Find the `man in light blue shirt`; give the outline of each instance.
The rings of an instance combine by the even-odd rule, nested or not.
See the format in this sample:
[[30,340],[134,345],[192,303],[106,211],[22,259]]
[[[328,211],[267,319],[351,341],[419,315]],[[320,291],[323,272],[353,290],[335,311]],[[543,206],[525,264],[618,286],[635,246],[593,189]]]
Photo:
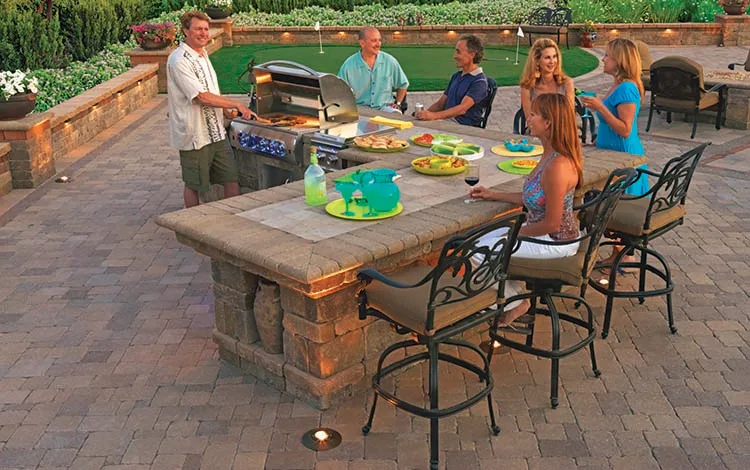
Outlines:
[[[362,50],[347,58],[338,72],[338,76],[348,83],[354,92],[357,105],[370,107],[376,109],[389,112],[400,112],[401,103],[405,97],[409,82],[398,61],[390,54],[380,51],[382,41],[380,31],[373,27],[366,27],[359,32],[359,43]],[[395,88],[396,96],[395,101],[392,94]]]

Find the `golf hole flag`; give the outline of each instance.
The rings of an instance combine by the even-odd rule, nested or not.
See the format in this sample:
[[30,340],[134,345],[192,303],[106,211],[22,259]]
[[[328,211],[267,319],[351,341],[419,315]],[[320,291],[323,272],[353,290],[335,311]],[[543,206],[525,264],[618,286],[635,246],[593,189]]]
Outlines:
[[519,25],[517,33],[518,38],[519,37],[524,37],[524,34],[522,29],[520,25]]
[[[317,21],[316,22],[314,25],[314,30],[316,31],[320,31],[320,23],[321,22]],[[520,31],[520,26],[519,29]]]

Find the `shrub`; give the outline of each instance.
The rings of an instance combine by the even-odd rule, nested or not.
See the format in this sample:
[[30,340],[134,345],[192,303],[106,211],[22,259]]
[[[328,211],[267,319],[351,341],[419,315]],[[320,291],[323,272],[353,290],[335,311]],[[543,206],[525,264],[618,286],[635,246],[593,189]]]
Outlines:
[[651,20],[656,23],[673,23],[677,22],[686,6],[685,0],[651,0],[650,11],[649,15]]
[[49,23],[45,17],[30,9],[10,9],[0,14],[0,69],[6,70],[25,69],[32,69],[64,65],[65,61],[60,24],[56,15]]
[[39,81],[39,90],[36,103],[35,112],[42,112],[93,87],[127,71],[130,67],[129,57],[125,55],[125,51],[132,49],[136,45],[134,41],[130,40],[125,43],[107,46],[104,50],[87,61],[83,62],[73,62],[68,67],[61,69],[41,69],[32,71],[29,75]]
[[695,5],[695,9],[692,16],[691,21],[696,22],[714,22],[716,14],[722,14],[723,10],[715,0],[698,0]]
[[612,14],[610,18],[612,22],[625,23],[638,23],[643,22],[647,14],[649,6],[647,0],[619,0],[611,2],[611,8]]
[[28,71],[24,72],[20,70],[16,70],[15,72],[5,71],[0,71],[0,99],[5,100],[17,94],[34,93],[38,93],[38,80],[35,78],[30,76]]
[[115,10],[112,3],[95,0],[63,0],[56,3],[63,33],[65,44],[65,53],[74,60],[85,60],[93,56],[110,44],[118,41],[117,22]]
[[549,6],[552,2],[545,0],[533,0],[522,3],[511,0],[480,0],[466,3],[453,2],[445,4],[427,5],[402,4],[387,8],[379,3],[356,7],[350,12],[343,12],[327,8],[312,6],[284,14],[278,13],[246,12],[234,15],[236,26],[251,26],[255,25],[272,26],[312,26],[318,21],[325,26],[397,25],[400,18],[414,18],[419,13],[423,14],[425,25],[446,24],[456,25],[475,24],[511,24],[521,22],[534,9],[541,6]]

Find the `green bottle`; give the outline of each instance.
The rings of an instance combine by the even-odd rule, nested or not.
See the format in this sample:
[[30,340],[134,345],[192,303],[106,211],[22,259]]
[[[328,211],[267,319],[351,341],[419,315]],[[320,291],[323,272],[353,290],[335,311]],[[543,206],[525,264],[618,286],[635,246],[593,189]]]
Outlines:
[[317,147],[311,147],[310,164],[304,175],[304,184],[305,200],[308,205],[315,206],[326,204],[328,201],[327,195],[325,173],[318,163]]

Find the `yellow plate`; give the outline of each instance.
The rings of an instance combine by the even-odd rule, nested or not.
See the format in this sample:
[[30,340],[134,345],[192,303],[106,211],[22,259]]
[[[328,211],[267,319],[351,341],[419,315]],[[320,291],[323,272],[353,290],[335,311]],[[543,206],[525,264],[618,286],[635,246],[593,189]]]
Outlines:
[[410,147],[408,143],[403,146],[398,148],[394,148],[380,149],[381,148],[374,149],[370,147],[366,147],[360,146],[353,142],[354,146],[359,149],[367,152],[380,153],[393,153],[400,152]]
[[505,157],[531,157],[541,155],[543,152],[543,147],[540,145],[534,145],[534,147],[531,151],[527,152],[517,151],[519,152],[514,152],[507,149],[504,144],[494,146],[490,150],[497,155]]
[[[352,214],[351,215],[345,214],[346,205],[343,198],[331,202],[326,205],[325,209],[327,213],[335,217],[350,220],[370,221],[383,219],[395,216],[402,212],[403,208],[402,203],[397,203],[396,209],[386,212],[378,212],[373,216],[364,217],[369,210],[368,205],[360,205],[353,200],[353,201],[349,203],[349,210]],[[356,200],[361,198],[352,198]]]
[[[440,156],[440,157],[433,156],[431,157],[424,157],[413,160],[411,164],[415,171],[424,174],[434,176],[447,176],[459,174],[465,172],[468,162],[465,158],[459,157]],[[421,160],[442,159],[449,159],[452,158],[457,158],[463,161],[463,166],[454,168],[454,167],[443,169],[437,169],[429,167],[422,167],[416,164],[416,162]]]

